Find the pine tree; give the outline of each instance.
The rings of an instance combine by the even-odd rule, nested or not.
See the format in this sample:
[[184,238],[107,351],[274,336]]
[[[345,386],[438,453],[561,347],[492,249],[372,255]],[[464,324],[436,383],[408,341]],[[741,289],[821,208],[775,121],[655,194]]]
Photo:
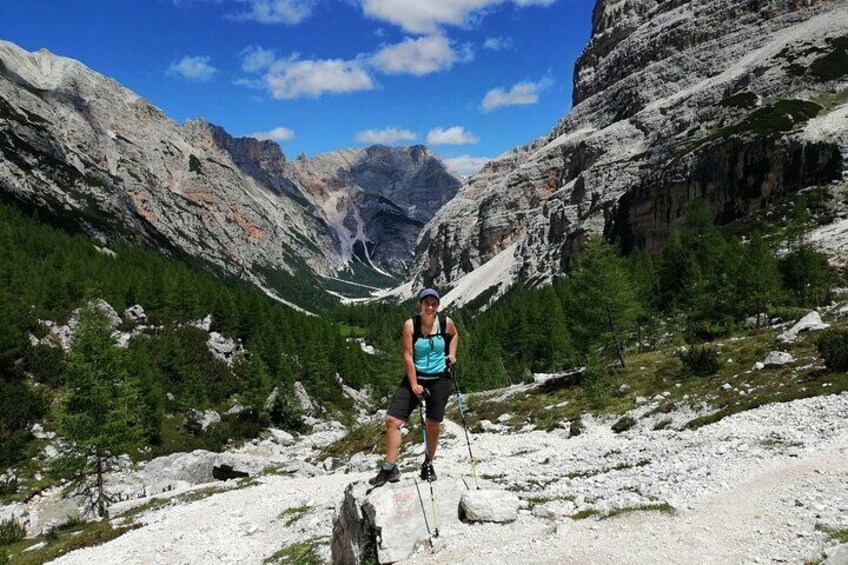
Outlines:
[[240,376],[242,396],[246,405],[250,406],[256,414],[261,414],[264,410],[264,404],[271,390],[270,381],[267,367],[259,354],[251,353],[249,361],[244,362],[237,370]]
[[88,501],[89,509],[102,517],[108,517],[108,505],[110,498],[105,490],[104,476],[114,465],[118,456],[141,444],[142,431],[138,411],[138,392],[135,380],[125,369],[121,353],[111,336],[112,328],[102,311],[89,304],[80,309],[78,329],[66,365],[66,380],[67,398],[60,416],[60,431],[66,442],[62,457],[58,461],[58,470],[70,478],[68,491],[82,496]]
[[627,367],[624,355],[624,341],[628,331],[634,328],[638,307],[634,288],[630,280],[625,262],[611,245],[598,238],[590,238],[582,254],[578,257],[576,268],[571,277],[572,281],[573,301],[571,305],[576,318],[580,323],[580,330],[583,335],[584,355],[597,345],[613,350],[622,367]]
[[762,322],[760,314],[766,312],[767,307],[773,303],[779,296],[781,284],[777,261],[759,232],[754,232],[744,252],[739,271],[738,296],[745,309],[742,314],[756,314],[758,326]]

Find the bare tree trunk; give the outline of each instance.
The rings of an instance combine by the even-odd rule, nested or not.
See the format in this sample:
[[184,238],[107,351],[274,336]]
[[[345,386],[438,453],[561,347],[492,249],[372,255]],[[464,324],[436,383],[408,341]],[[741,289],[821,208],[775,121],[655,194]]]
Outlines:
[[623,347],[616,328],[613,321],[612,315],[610,309],[609,304],[605,304],[605,309],[607,314],[609,327],[612,333],[615,341],[617,356],[621,364],[622,368],[627,368],[626,362],[623,353]]
[[513,384],[511,377],[510,377],[502,358],[499,354],[498,359],[502,367],[505,375],[508,381],[510,386],[514,385]]
[[96,468],[96,479],[97,505],[98,515],[103,518],[108,518],[108,512],[106,506],[106,498],[104,490],[103,463],[103,459],[99,448],[95,450]]

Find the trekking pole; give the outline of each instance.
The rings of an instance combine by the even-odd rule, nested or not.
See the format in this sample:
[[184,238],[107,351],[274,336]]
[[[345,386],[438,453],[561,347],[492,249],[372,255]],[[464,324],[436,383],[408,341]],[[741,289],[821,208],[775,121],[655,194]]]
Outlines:
[[415,484],[418,496],[422,511],[424,517],[425,525],[428,535],[430,539],[431,548],[432,546],[432,532],[431,532],[428,519],[426,515],[426,511],[422,496],[421,495],[419,486],[417,480],[413,479]]
[[447,367],[451,378],[453,381],[458,403],[458,408],[462,423],[470,460],[472,471],[472,476],[477,490],[480,490],[477,473],[476,464],[471,448],[466,418],[464,411],[461,394],[457,378],[454,374],[452,365],[448,363]]
[[[432,474],[428,472],[428,481],[430,489],[431,509],[433,515],[434,529],[433,538],[438,538],[440,521],[435,493],[433,487]],[[426,424],[426,397],[430,395],[426,388],[419,404],[419,411],[421,416],[422,426],[422,432],[424,443],[425,460],[428,459],[429,450],[428,448]]]

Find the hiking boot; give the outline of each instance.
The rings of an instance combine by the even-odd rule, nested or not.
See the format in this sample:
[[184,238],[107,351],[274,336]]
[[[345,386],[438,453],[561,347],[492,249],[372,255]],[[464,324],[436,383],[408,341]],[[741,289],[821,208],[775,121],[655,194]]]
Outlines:
[[371,486],[378,487],[383,486],[386,482],[390,482],[394,483],[400,481],[400,472],[398,467],[396,464],[390,471],[383,468],[380,469],[379,473],[368,481]]
[[437,477],[431,461],[426,460],[422,463],[421,468],[420,477],[422,481],[436,481]]

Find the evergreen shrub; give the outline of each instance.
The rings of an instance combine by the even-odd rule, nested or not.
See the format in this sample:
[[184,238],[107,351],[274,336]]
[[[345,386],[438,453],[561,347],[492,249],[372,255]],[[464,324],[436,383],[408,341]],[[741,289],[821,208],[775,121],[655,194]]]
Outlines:
[[629,416],[624,416],[613,424],[611,428],[613,432],[617,433],[621,433],[628,430],[633,428],[637,422],[633,417]]
[[61,347],[39,344],[38,345],[27,347],[24,353],[24,367],[26,371],[30,373],[37,382],[53,387],[60,387],[63,383],[63,376],[65,359],[65,355]]
[[10,518],[6,520],[0,521],[0,546],[10,545],[24,539],[26,534],[26,528],[13,518]]
[[294,393],[290,386],[279,390],[272,404],[269,414],[269,418],[273,424],[285,430],[297,432],[304,431],[305,427],[303,423],[303,412],[299,405],[294,397]]
[[848,371],[848,330],[842,329],[832,329],[822,332],[817,342],[817,348],[819,353],[824,360],[826,367],[832,371]]
[[680,358],[686,370],[690,373],[697,376],[707,376],[715,374],[719,371],[718,353],[715,349],[709,346],[692,346],[685,352],[680,354]]
[[13,494],[17,492],[19,486],[19,482],[17,477],[13,476],[5,476],[0,479],[0,496],[5,495]]

